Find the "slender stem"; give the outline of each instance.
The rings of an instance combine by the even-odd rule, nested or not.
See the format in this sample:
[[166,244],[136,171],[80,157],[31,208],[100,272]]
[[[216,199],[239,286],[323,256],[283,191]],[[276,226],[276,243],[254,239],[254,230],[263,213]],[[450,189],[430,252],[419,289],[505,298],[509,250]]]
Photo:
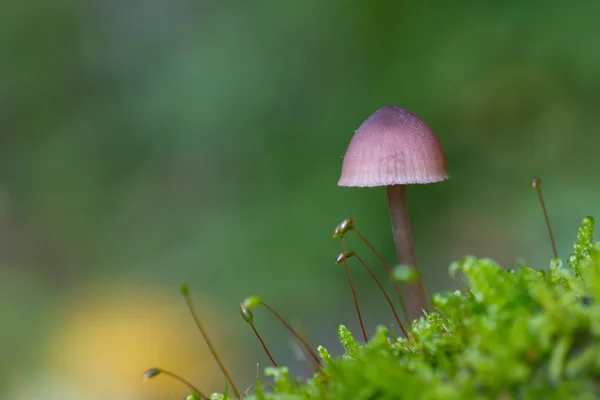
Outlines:
[[219,356],[202,323],[198,313],[189,293],[184,293],[184,296],[189,309],[196,324],[209,348],[214,358],[218,362],[219,366],[226,378],[229,382],[237,398],[241,398],[240,393],[237,388],[230,375]]
[[399,326],[406,338],[408,338],[408,334],[399,318],[399,317],[393,304],[382,285],[378,278],[375,276],[371,270],[361,258],[355,252],[355,256],[357,259],[364,267],[372,278],[376,283],[386,299],[390,307]]
[[557,260],[559,257],[555,240],[552,228],[550,222],[546,207],[543,198],[540,185],[541,185],[541,178],[534,178],[532,182],[532,187],[536,190],[542,209],[545,220],[549,234],[552,248],[554,256]]
[[[363,322],[357,297],[355,288],[352,279],[347,259],[348,258],[344,257],[344,262],[345,268],[349,283],[351,289],[356,311],[358,316],[360,326],[365,342],[369,341],[368,340],[365,328]],[[345,252],[344,240],[343,236],[340,240],[342,254],[346,253]]]
[[393,280],[392,273],[391,269],[387,263],[375,249],[367,239],[354,227],[353,230],[359,238],[362,241],[366,244],[383,266],[391,280],[399,301],[405,318],[408,318],[408,313],[405,301],[398,284]]
[[187,386],[193,391],[197,393],[203,400],[208,400],[209,398],[208,396],[204,394],[197,388],[191,383],[182,377],[176,374],[166,370],[162,369],[160,369],[160,373],[168,376],[182,383]]
[[260,342],[265,352],[272,363],[274,367],[278,367],[277,363],[274,360],[272,356],[262,338],[255,327],[254,324],[251,324],[252,329]]
[[303,337],[299,335],[293,327],[289,324],[272,308],[266,303],[263,301],[260,303],[277,319],[282,323],[303,346],[306,350],[311,356],[319,367],[321,363],[317,355],[315,354],[310,345]]
[[[394,238],[396,247],[396,251],[399,263],[415,269],[419,274],[417,259],[415,254],[406,200],[406,185],[392,185],[386,187]],[[409,301],[408,308],[408,317],[410,321],[420,317],[423,311],[427,309],[427,303],[423,283],[419,275],[419,280],[415,283],[405,285],[406,295]]]

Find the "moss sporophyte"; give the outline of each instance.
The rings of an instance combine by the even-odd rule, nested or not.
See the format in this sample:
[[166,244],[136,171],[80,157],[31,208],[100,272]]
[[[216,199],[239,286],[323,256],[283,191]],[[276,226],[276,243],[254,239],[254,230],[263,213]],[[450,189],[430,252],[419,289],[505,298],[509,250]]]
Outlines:
[[[337,333],[345,354],[333,356],[322,346],[314,347],[303,337],[276,311],[260,297],[250,296],[240,303],[241,316],[251,327],[273,366],[265,369],[264,374],[272,383],[266,389],[258,373],[255,385],[242,393],[236,386],[211,341],[185,285],[182,291],[196,324],[223,372],[226,381],[224,393],[208,395],[180,376],[159,368],[148,369],[143,376],[145,380],[165,374],[186,385],[191,393],[185,399],[315,400],[368,399],[600,399],[600,242],[593,241],[594,219],[587,216],[579,226],[573,252],[564,265],[559,258],[540,189],[540,180],[536,178],[532,183],[538,194],[551,239],[553,255],[547,268],[535,269],[527,265],[507,270],[491,260],[468,256],[450,265],[450,276],[465,283],[465,289],[434,294],[416,318],[410,317],[415,300],[406,289],[404,300],[401,289],[422,283],[415,263],[406,263],[401,256],[399,266],[391,268],[357,228],[354,218],[345,219],[335,228],[333,236],[340,239],[341,252],[334,262],[345,266],[361,328],[360,341],[343,325],[338,326]],[[298,342],[314,371],[309,378],[292,377],[287,367],[278,365],[255,326],[253,313],[261,307],[282,324]],[[348,263],[353,259],[367,270],[386,299],[397,323],[397,327],[378,326],[369,338],[363,323],[356,291],[353,285]],[[345,249],[345,234],[355,234],[376,257],[391,280],[404,316],[402,321],[384,287],[355,249]],[[394,126],[389,119],[405,124],[407,120],[427,135],[429,131],[403,109],[385,107],[374,114],[389,129],[406,134],[402,127]],[[377,125],[366,121],[368,136],[378,134]],[[445,164],[438,164],[439,177],[446,177]],[[402,185],[385,180],[384,185]],[[397,157],[405,157],[405,153],[397,152]]]

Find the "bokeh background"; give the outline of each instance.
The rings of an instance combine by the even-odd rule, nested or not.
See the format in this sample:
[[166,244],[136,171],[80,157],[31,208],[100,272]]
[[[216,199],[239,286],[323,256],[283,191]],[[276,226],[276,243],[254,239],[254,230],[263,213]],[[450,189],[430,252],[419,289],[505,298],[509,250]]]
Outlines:
[[[343,270],[333,263],[340,244],[331,238],[332,229],[345,217],[354,216],[360,229],[391,263],[395,259],[384,190],[337,188],[342,156],[355,128],[383,104],[399,104],[418,114],[434,129],[446,152],[452,179],[440,184],[410,187],[409,201],[417,251],[429,290],[453,289],[458,284],[448,279],[447,265],[466,254],[490,257],[511,268],[522,261],[545,268],[552,253],[531,178],[539,174],[562,258],[568,256],[580,219],[600,212],[597,175],[600,117],[600,2],[407,2],[364,2],[349,0],[258,1],[152,0],[59,0],[51,2],[4,0],[0,6],[0,378],[0,399],[146,399],[183,398],[186,388],[164,377],[143,385],[139,379],[143,370],[157,365],[182,374],[207,391],[222,389],[224,383],[179,295],[179,284],[189,284],[208,328],[241,387],[251,385],[257,364],[268,366],[267,360],[238,311],[238,303],[247,295],[258,294],[306,332],[313,342],[327,345],[336,353],[335,325],[342,322],[359,332]],[[302,363],[295,359],[287,333],[261,310],[255,312],[256,323],[277,359],[302,374]],[[353,266],[368,329],[392,321],[383,299],[358,265]],[[375,267],[375,260],[357,240],[348,240]]]

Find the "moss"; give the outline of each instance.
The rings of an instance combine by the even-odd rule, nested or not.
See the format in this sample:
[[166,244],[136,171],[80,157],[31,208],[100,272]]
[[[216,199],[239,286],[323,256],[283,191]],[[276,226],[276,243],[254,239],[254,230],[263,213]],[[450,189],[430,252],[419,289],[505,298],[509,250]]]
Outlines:
[[468,290],[435,294],[433,298],[434,311],[412,323],[410,339],[390,339],[386,327],[379,327],[374,337],[366,344],[358,343],[344,326],[338,327],[338,336],[345,350],[344,355],[333,359],[322,346],[318,350],[324,362],[323,370],[308,381],[299,383],[287,373],[287,368],[269,369],[267,374],[274,378],[274,386],[271,392],[252,396],[248,399],[417,399],[592,399],[600,397],[600,244],[592,242],[593,218],[586,218],[580,227],[573,254],[565,267],[554,259],[546,273],[524,266],[511,270],[505,270],[491,260],[468,257],[451,265],[450,272],[454,277],[460,275],[468,284]]
[[[346,352],[335,358],[322,346],[317,349],[324,368],[307,381],[300,381],[289,374],[287,367],[269,368],[264,373],[274,381],[269,391],[257,380],[254,394],[248,395],[247,400],[352,399],[356,400],[385,399],[600,399],[600,243],[593,243],[593,219],[589,217],[582,222],[574,247],[574,253],[564,267],[558,260],[553,260],[545,272],[526,266],[507,271],[491,260],[467,257],[451,265],[450,274],[466,282],[468,289],[435,294],[432,299],[434,310],[412,323],[409,339],[391,338],[387,328],[381,325],[366,345],[357,341],[346,327],[339,325],[337,334]],[[214,399],[224,399],[228,397],[214,394]]]

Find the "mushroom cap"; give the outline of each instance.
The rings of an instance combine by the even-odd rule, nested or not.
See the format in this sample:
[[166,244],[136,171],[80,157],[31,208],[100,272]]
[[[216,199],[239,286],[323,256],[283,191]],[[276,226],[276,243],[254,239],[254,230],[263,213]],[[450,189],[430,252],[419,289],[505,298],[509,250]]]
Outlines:
[[389,105],[381,108],[364,121],[355,133],[349,145],[343,161],[342,172],[338,185],[343,186],[362,187],[385,186],[400,184],[422,184],[442,181],[450,177],[446,170],[446,161],[440,144],[432,131],[419,117],[400,107],[393,105]]

